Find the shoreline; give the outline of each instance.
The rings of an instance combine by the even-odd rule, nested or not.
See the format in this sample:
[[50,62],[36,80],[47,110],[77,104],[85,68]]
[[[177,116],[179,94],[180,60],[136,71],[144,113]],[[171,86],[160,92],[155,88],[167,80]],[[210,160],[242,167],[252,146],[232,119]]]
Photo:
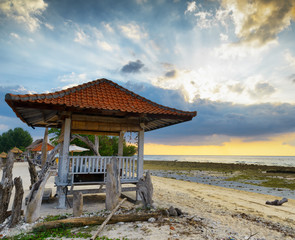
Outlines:
[[250,192],[267,194],[283,198],[283,197],[295,199],[295,167],[274,166],[247,164],[210,163],[190,162],[183,162],[157,161],[151,160],[153,161],[144,161],[144,167],[145,171],[149,170],[153,176],[164,177],[172,179],[180,180],[223,187],[228,188]]

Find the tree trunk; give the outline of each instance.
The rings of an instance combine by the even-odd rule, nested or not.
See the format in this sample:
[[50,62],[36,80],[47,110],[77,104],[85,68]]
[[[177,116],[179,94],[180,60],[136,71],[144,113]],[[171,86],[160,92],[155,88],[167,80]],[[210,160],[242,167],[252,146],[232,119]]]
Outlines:
[[15,191],[15,195],[13,204],[12,208],[12,212],[9,224],[9,228],[11,228],[13,227],[20,221],[21,217],[21,213],[22,203],[24,192],[23,188],[22,181],[21,177],[17,177],[14,179]]
[[30,180],[31,181],[30,190],[32,187],[32,185],[38,181],[38,177],[36,169],[34,164],[31,159],[26,160],[28,161],[29,166]]
[[95,154],[95,155],[100,156],[99,152],[94,143],[90,140],[88,139],[90,138],[86,137],[76,134],[72,135],[75,137],[73,138],[77,138],[87,144]]
[[[94,217],[85,217],[75,218],[65,219],[48,222],[44,222],[35,224],[33,230],[36,231],[43,231],[47,229],[51,229],[63,227],[77,227],[94,225],[98,225],[103,223],[106,219],[106,217],[103,217],[98,216]],[[126,222],[147,221],[150,217],[156,218],[160,216],[160,214],[158,213],[146,213],[144,214],[139,214],[117,215],[113,215],[109,222],[109,224],[113,224],[119,222]]]
[[153,187],[150,174],[149,170],[146,174],[146,176],[144,176],[138,181],[137,186],[137,191],[141,198],[143,204],[145,208],[149,208],[152,207],[153,199],[152,201],[153,195]]
[[11,152],[9,152],[3,169],[2,180],[0,184],[0,224],[4,222],[6,218],[6,214],[9,204],[13,187],[12,174],[12,170],[14,162],[14,154]]
[[46,183],[51,174],[52,173],[48,173],[48,169],[52,166],[55,160],[55,156],[60,147],[59,143],[51,152],[48,156],[46,162],[42,168],[38,176],[38,180],[32,187],[30,192],[28,196],[28,203],[26,208],[26,212],[25,221],[29,223],[35,222],[39,217],[40,215],[40,209],[45,186]]
[[95,136],[95,151],[97,154],[97,156],[100,156],[99,151],[99,138],[96,134]]
[[48,127],[45,128],[43,143],[42,141],[42,150],[41,148],[42,152],[41,162],[42,168],[45,164],[47,159],[47,151],[48,135]]
[[39,217],[40,215],[40,211],[45,185],[51,173],[46,173],[45,177],[41,179],[36,183],[33,185],[31,191],[28,196],[28,202],[25,215],[25,221],[28,223],[32,223],[36,221]]
[[119,198],[121,194],[121,188],[120,177],[118,173],[118,166],[116,157],[113,157],[111,161],[111,163],[107,164],[107,169],[106,188],[106,199],[105,203],[107,211],[108,210],[113,210],[117,205],[119,201]]

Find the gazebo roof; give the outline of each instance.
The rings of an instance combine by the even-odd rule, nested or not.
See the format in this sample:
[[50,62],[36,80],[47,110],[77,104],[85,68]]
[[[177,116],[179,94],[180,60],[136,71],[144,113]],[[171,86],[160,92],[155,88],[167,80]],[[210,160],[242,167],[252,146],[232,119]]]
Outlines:
[[13,152],[11,153],[17,153],[15,154],[23,153],[23,151],[16,147],[15,147],[9,151]]
[[[41,143],[37,144],[33,149],[32,147],[31,151],[36,152],[42,151],[42,144],[44,143]],[[54,148],[51,144],[47,143],[47,151],[50,151],[54,149]]]
[[[60,128],[63,117],[67,116],[71,116],[73,121],[72,126],[72,131],[81,133],[94,132],[117,133],[121,130],[130,131],[137,131],[141,129],[148,131],[191,120],[197,113],[179,110],[161,105],[151,101],[132,92],[107,79],[99,79],[81,85],[52,93],[42,94],[32,94],[22,95],[6,94],[5,100],[22,121],[33,127],[43,127],[47,126]],[[82,122],[92,122],[93,127],[82,124]],[[112,125],[120,124],[120,126],[114,127],[108,127],[112,122]],[[93,122],[100,123],[97,127]]]
[[3,152],[0,154],[0,158],[7,158],[7,153]]

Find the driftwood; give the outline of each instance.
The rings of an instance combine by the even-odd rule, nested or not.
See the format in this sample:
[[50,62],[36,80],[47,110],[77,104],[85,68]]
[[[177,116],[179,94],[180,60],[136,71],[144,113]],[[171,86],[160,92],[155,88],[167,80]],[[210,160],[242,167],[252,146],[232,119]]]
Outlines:
[[[64,227],[66,226],[71,227],[78,227],[94,225],[99,225],[103,223],[106,219],[106,217],[101,217],[98,216],[94,217],[88,217],[72,218],[59,220],[48,222],[37,223],[34,227],[33,230],[39,231],[43,231],[46,229],[50,229]],[[160,213],[153,212],[155,213],[137,214],[119,215],[115,215],[110,219],[109,224],[113,224],[119,222],[131,222],[142,221],[146,221],[152,217],[157,219],[160,215]]]
[[54,164],[55,160],[55,156],[59,149],[61,144],[58,144],[51,152],[48,156],[46,162],[39,173],[38,178],[38,182],[34,183],[28,196],[28,201],[26,209],[25,221],[29,223],[35,222],[39,217],[40,215],[40,209],[42,201],[42,198],[46,183],[51,174],[52,173],[48,173],[48,169]]
[[112,210],[118,205],[120,194],[121,196],[121,188],[120,177],[118,173],[118,166],[116,157],[113,157],[111,163],[107,164],[107,169],[106,188],[106,199],[105,203],[107,211],[108,210]]
[[82,215],[83,211],[83,196],[81,192],[74,192],[73,197],[73,216],[76,217],[80,217]]
[[269,205],[274,205],[279,206],[286,202],[288,202],[288,199],[286,198],[282,198],[284,199],[271,201],[266,201],[266,204]]
[[12,170],[14,162],[14,154],[11,152],[9,152],[6,161],[4,165],[2,176],[2,180],[0,184],[0,223],[4,222],[6,218],[6,214],[9,204],[13,187],[12,174]]
[[141,177],[137,184],[137,191],[142,201],[143,205],[145,208],[149,208],[152,207],[153,199],[152,201],[153,195],[153,187],[151,179],[150,173],[151,172],[147,171],[146,176]]
[[36,169],[34,164],[31,159],[26,160],[28,161],[29,167],[28,167],[30,175],[30,182],[31,180],[30,190],[32,187],[32,185],[38,181],[38,177]]
[[110,220],[114,214],[119,208],[127,198],[125,198],[120,202],[118,204],[109,215],[106,219],[101,225],[97,232],[92,236],[91,240],[94,240],[103,229]]
[[14,177],[15,194],[14,201],[13,203],[11,217],[9,223],[9,228],[13,227],[20,221],[21,217],[21,213],[22,213],[21,209],[22,207],[22,203],[24,192],[23,188],[22,181],[21,177],[16,177],[15,179]]

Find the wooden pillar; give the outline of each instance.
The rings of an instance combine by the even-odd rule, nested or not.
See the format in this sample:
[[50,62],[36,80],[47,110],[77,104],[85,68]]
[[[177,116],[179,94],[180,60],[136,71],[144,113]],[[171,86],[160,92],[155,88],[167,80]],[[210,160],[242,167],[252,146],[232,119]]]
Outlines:
[[124,135],[124,131],[120,131],[119,139],[118,146],[118,156],[123,156],[123,145]]
[[47,151],[48,135],[48,127],[45,128],[44,136],[42,144],[42,150],[41,148],[42,152],[41,162],[42,168],[45,164],[47,159]]
[[137,174],[139,180],[143,175],[143,166],[144,150],[144,132],[143,130],[138,132],[138,151],[137,168]]
[[61,150],[59,155],[58,170],[58,178],[57,189],[59,201],[58,202],[58,208],[66,208],[66,197],[65,193],[67,189],[68,168],[69,166],[68,162],[69,150],[70,141],[71,123],[71,118],[66,118],[63,123],[64,125],[64,136]]

